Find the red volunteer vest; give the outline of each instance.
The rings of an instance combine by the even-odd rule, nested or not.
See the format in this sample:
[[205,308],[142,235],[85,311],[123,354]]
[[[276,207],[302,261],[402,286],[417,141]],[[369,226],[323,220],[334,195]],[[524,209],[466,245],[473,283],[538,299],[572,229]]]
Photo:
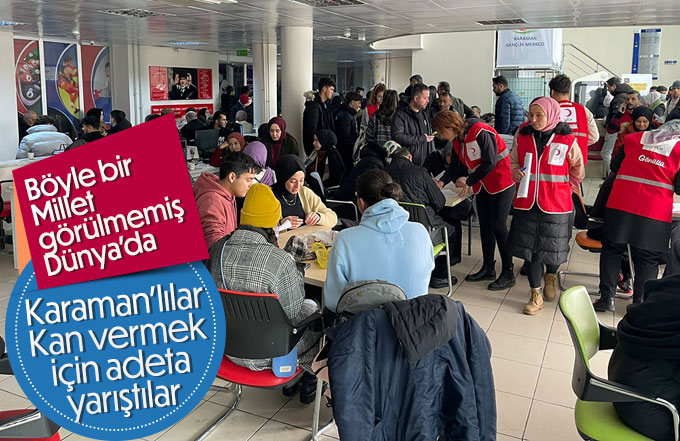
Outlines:
[[520,135],[517,139],[517,150],[519,163],[522,167],[527,153],[533,153],[532,167],[527,198],[518,198],[516,193],[513,204],[514,208],[521,210],[530,210],[536,201],[540,210],[548,214],[570,213],[573,209],[569,179],[569,171],[570,167],[567,158],[575,140],[574,135],[564,135],[554,134],[544,148],[541,157],[537,159],[537,148],[532,134]]
[[490,126],[481,122],[476,122],[467,132],[464,142],[465,148],[462,148],[462,143],[456,139],[454,142],[454,148],[461,161],[467,168],[470,174],[482,163],[481,151],[476,139],[478,135],[481,131],[489,131],[495,138],[497,150],[497,163],[493,170],[486,176],[471,187],[476,195],[482,187],[490,194],[495,194],[501,192],[514,185],[511,174],[509,154],[510,151],[503,140],[494,129]]
[[646,131],[627,135],[624,140],[624,147],[625,157],[618,172],[609,198],[606,207],[656,220],[670,223],[672,219],[674,184],[674,177],[680,168],[680,141],[671,141],[653,146],[643,146],[640,140]]
[[582,153],[584,165],[587,163],[588,155],[588,124],[586,111],[583,105],[566,100],[559,102],[561,109],[561,119],[570,126],[572,133],[576,138]]

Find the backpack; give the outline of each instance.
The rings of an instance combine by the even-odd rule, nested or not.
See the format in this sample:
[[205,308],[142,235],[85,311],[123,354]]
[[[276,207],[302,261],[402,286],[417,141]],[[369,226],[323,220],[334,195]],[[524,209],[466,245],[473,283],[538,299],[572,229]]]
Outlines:
[[365,280],[351,283],[345,287],[336,307],[336,311],[338,315],[345,318],[349,318],[358,313],[364,310],[378,308],[384,304],[398,301],[407,300],[405,293],[399,286],[383,280]]

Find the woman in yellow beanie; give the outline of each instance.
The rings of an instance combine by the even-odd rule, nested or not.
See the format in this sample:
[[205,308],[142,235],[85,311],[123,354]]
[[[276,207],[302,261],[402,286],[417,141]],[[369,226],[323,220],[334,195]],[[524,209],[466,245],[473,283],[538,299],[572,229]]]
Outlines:
[[[210,250],[210,272],[219,288],[252,293],[271,293],[276,294],[286,314],[293,323],[297,323],[313,312],[306,307],[303,313],[303,302],[305,298],[304,283],[292,257],[278,246],[273,227],[277,225],[281,217],[281,205],[268,186],[261,184],[254,184],[247,193],[241,213],[241,226],[230,235],[219,240]],[[298,343],[298,364],[310,371],[319,337],[307,330]],[[271,369],[271,359],[249,360],[228,357],[235,363],[253,370]]]

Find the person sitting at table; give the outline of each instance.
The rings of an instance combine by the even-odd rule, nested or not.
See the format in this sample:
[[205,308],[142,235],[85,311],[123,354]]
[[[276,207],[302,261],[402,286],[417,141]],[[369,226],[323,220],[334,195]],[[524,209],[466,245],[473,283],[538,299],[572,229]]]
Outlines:
[[251,157],[241,152],[230,152],[222,161],[219,177],[212,173],[206,172],[202,173],[196,181],[193,187],[197,207],[207,247],[211,248],[216,241],[233,232],[238,227],[237,218],[236,197],[245,197],[252,185],[256,174],[260,172],[260,168]]
[[[578,191],[578,185],[584,176],[583,158],[578,143],[569,126],[561,120],[561,110],[558,102],[545,96],[533,100],[529,109],[529,124],[520,126],[515,148],[510,153],[513,181],[518,182],[529,173],[531,174],[527,197],[520,197],[518,191],[515,195],[513,205],[515,209],[508,238],[513,255],[524,260],[530,287],[530,299],[523,310],[526,315],[536,315],[543,307],[543,292],[541,285],[545,265],[547,269],[544,282],[552,287],[545,291],[547,300],[554,300],[556,293],[554,286],[559,265],[566,261],[569,253],[569,240],[571,236],[572,191]],[[532,153],[531,170],[524,170],[525,156]]]
[[[384,170],[390,175],[392,179],[402,187],[405,202],[424,205],[430,224],[434,227],[432,240],[433,244],[444,243],[443,231],[440,227],[446,225],[448,233],[450,262],[453,266],[460,261],[460,256],[456,256],[453,250],[456,242],[461,238],[456,236],[456,229],[451,225],[446,223],[438,214],[445,206],[446,198],[426,169],[412,163],[412,157],[408,149],[399,146],[391,156],[390,165]],[[435,262],[435,266],[431,276],[430,287],[437,289],[448,286],[448,276],[446,256],[438,256]],[[456,285],[457,281],[455,276],[451,275],[451,283]]]
[[399,206],[398,202],[403,196],[401,188],[384,170],[370,170],[361,175],[357,181],[358,208],[363,214],[359,226],[342,230],[333,242],[329,258],[326,280],[323,293],[325,306],[334,312],[339,299],[346,286],[350,283],[365,280],[383,280],[397,285],[402,288],[409,299],[427,293],[430,275],[434,267],[433,247],[430,241],[429,235],[423,225],[408,221],[409,213]]
[[[450,178],[456,180],[456,186],[462,189],[461,196],[474,192],[476,196],[482,246],[483,264],[480,270],[467,276],[466,281],[492,280],[488,286],[488,290],[502,290],[515,285],[514,269],[511,252],[507,242],[508,233],[507,220],[515,191],[515,186],[511,175],[509,155],[509,148],[492,127],[475,118],[465,119],[458,114],[448,110],[441,110],[435,117],[432,124],[434,129],[439,132],[439,136],[453,143],[457,158],[464,167],[448,167],[460,173]],[[497,244],[502,262],[502,272],[496,280],[494,253]],[[438,180],[438,187],[443,187],[445,183]]]
[[267,148],[268,154],[267,165],[274,167],[281,156],[292,154],[293,155],[298,155],[298,144],[295,138],[286,132],[286,121],[281,117],[277,116],[269,120],[268,126],[268,130],[262,140]]
[[227,136],[226,141],[219,146],[212,155],[210,159],[210,165],[216,167],[220,167],[223,157],[229,152],[242,152],[246,145],[245,138],[240,133],[236,132],[232,132]]
[[643,288],[645,281],[657,278],[659,265],[664,262],[665,255],[668,251],[672,225],[673,193],[680,195],[680,107],[668,114],[667,122],[656,130],[631,134],[625,138],[623,147],[612,161],[611,166],[616,175],[605,209],[602,233],[602,252],[600,256],[600,298],[593,305],[596,311],[613,311],[617,277],[622,255],[630,245],[634,270],[633,303],[643,302]]
[[327,208],[320,198],[310,189],[304,186],[305,178],[305,168],[301,159],[296,155],[286,155],[280,157],[275,167],[276,183],[272,187],[274,194],[281,204],[282,210],[282,223],[289,219],[292,229],[300,227],[303,223],[307,225],[316,225],[332,227],[336,225],[338,221],[337,215],[331,209]]
[[[255,183],[247,193],[241,213],[241,226],[230,235],[217,241],[210,251],[210,272],[218,288],[251,293],[272,293],[277,295],[285,313],[292,323],[297,323],[319,310],[318,304],[305,298],[303,278],[296,268],[294,261],[287,252],[279,248],[276,236],[273,230],[281,218],[281,205],[268,186]],[[307,371],[304,375],[300,399],[304,404],[314,401],[315,378],[311,373],[311,364],[317,352],[319,334],[306,330],[297,344],[298,364]],[[272,368],[272,359],[244,359],[229,357],[232,362],[252,370],[259,371]]]
[[256,174],[255,180],[259,183],[261,183],[271,187],[276,181],[274,171],[270,168],[266,166],[267,154],[267,150],[264,144],[258,141],[249,142],[243,151],[246,155],[250,156],[261,169],[260,173]]
[[60,133],[55,126],[54,119],[46,115],[42,115],[38,117],[33,126],[28,129],[27,134],[20,142],[18,151],[16,154],[16,159],[26,159],[31,152],[36,157],[50,156],[56,151],[63,150],[73,142],[69,136],[64,133]]
[[[680,274],[658,280],[648,281],[644,286],[645,302],[628,306],[626,314],[618,324],[616,335],[617,343],[609,361],[608,376],[610,380],[632,387],[644,393],[667,400],[677,408],[680,406],[680,324],[678,317],[680,313],[680,303],[677,298],[677,288],[680,283]],[[662,406],[643,401],[613,402],[614,408],[622,421],[648,439],[663,441],[675,441],[672,414]]]

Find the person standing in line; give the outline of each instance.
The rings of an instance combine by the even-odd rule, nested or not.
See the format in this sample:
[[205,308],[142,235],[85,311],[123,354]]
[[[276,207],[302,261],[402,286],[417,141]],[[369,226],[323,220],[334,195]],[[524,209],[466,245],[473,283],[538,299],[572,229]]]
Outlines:
[[517,94],[508,88],[508,80],[502,75],[492,79],[493,87],[493,91],[497,97],[495,108],[495,117],[494,128],[498,134],[513,134],[516,128],[520,126],[524,120],[524,111],[521,99]]
[[[491,280],[488,290],[502,290],[515,286],[514,267],[508,242],[507,217],[510,210],[515,190],[511,174],[509,156],[510,150],[493,128],[485,124],[480,120],[471,118],[466,121],[458,114],[449,110],[442,110],[434,117],[433,126],[441,137],[453,143],[453,147],[466,172],[464,176],[455,176],[457,187],[461,188],[462,196],[472,192],[476,194],[482,246],[483,262],[481,270],[466,277],[467,281]],[[502,272],[496,279],[494,252],[497,244],[502,260]],[[437,185],[443,186],[440,180]]]
[[391,129],[392,140],[398,143],[400,146],[408,149],[413,158],[412,163],[418,166],[422,166],[426,158],[434,149],[433,136],[428,113],[426,110],[429,103],[430,92],[427,86],[422,84],[417,84],[411,87],[411,98],[408,103],[400,102],[394,115],[392,120]]
[[[539,97],[531,103],[529,111],[529,124],[520,127],[516,145],[510,155],[513,180],[518,182],[529,174],[528,193],[524,198],[517,190],[513,204],[515,210],[512,221],[509,237],[512,255],[525,260],[525,266],[530,286],[530,299],[523,309],[526,315],[536,315],[543,307],[544,292],[541,287],[541,279],[545,278],[545,300],[554,300],[556,295],[555,282],[559,265],[567,261],[571,234],[570,216],[573,210],[572,191],[578,191],[578,186],[584,175],[583,159],[578,143],[567,124],[561,121],[561,110],[559,104],[551,98]],[[530,169],[524,169],[528,153],[532,155]],[[544,265],[548,267],[544,278]]]

